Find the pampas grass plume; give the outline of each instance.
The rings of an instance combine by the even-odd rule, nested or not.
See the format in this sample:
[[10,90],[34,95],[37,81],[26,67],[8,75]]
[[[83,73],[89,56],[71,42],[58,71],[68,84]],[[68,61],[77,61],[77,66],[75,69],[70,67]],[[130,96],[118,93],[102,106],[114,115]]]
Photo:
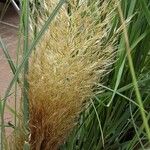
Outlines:
[[[98,1],[88,5],[86,1],[76,5],[75,1],[70,4],[72,9],[70,15],[67,10],[65,5],[61,10],[50,26],[33,53],[30,59],[28,80],[29,82],[29,94],[30,116],[30,130],[31,134],[30,139],[31,150],[56,150],[62,144],[63,144],[66,138],[70,133],[73,127],[76,125],[79,114],[89,102],[88,99],[94,95],[93,91],[97,83],[101,82],[103,76],[109,71],[108,67],[113,61],[113,43],[111,40],[108,44],[106,41],[105,43],[110,22],[112,17],[108,11],[108,4],[104,2],[99,7]],[[47,4],[47,8],[51,9],[53,5],[48,0]]]

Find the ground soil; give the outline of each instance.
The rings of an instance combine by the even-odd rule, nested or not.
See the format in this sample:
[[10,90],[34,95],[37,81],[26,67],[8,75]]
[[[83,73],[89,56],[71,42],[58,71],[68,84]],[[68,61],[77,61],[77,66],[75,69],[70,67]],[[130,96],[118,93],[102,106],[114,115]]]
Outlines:
[[[18,28],[17,27],[19,23],[19,17],[17,13],[13,7],[11,5],[7,10],[5,14],[0,22],[0,36],[5,44],[6,44],[8,50],[10,55],[15,63],[16,59],[16,51],[18,39],[17,41],[18,32]],[[1,46],[0,49],[0,98],[3,98],[5,92],[13,76],[13,75],[6,59],[3,52]],[[7,111],[5,117],[6,123],[13,120],[12,114],[10,114],[10,112],[6,110]],[[14,98],[12,95],[10,98],[9,96],[8,102],[7,104],[11,106],[15,105],[14,104]],[[2,11],[3,6],[2,2],[1,4],[0,2],[0,8]],[[0,15],[1,17],[1,13]]]
[[[8,23],[8,24],[18,26],[18,23],[19,19],[18,15],[15,10],[11,7],[6,11],[6,13],[3,17],[2,22],[0,22],[0,36],[5,44],[6,44],[7,48],[9,52],[9,53],[14,61],[15,61],[16,52],[17,44],[17,36],[18,30],[17,28],[12,26],[6,25]],[[10,68],[6,59],[1,48],[0,49],[0,95],[3,96],[6,89],[7,88],[11,78],[12,78],[12,74]],[[5,22],[6,24],[4,24]]]

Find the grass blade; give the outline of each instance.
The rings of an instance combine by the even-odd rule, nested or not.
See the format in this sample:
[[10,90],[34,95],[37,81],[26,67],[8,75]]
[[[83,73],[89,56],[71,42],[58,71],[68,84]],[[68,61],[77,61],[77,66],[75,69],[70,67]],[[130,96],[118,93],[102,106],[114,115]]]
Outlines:
[[147,120],[145,112],[143,110],[144,106],[143,105],[141,96],[138,86],[136,77],[134,68],[131,55],[131,50],[128,37],[128,34],[125,23],[122,11],[120,4],[119,2],[118,6],[118,10],[121,22],[123,26],[124,38],[125,38],[126,48],[128,60],[131,74],[133,82],[133,84],[134,86],[137,99],[138,102],[140,107],[141,116],[143,120],[145,128],[147,135],[147,136],[150,142],[150,128],[148,124],[148,120]]

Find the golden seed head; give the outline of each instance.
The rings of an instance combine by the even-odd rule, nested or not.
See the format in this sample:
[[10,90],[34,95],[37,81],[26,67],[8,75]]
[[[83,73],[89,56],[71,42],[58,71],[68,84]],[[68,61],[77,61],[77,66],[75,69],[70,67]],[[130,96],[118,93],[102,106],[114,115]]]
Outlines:
[[[99,8],[97,2],[89,6],[85,1],[77,7],[74,2],[70,4],[72,8],[70,14],[67,13],[66,6],[61,10],[49,27],[30,58],[29,73],[28,77],[30,89],[29,91],[30,111],[30,123],[31,137],[30,141],[32,149],[39,150],[40,148],[47,150],[51,149],[53,150],[57,149],[60,144],[63,143],[69,133],[76,123],[75,119],[82,110],[87,103],[88,105],[88,99],[94,94],[93,90],[96,85],[95,83],[101,82],[102,77],[107,71],[108,66],[112,64],[113,52],[113,41],[106,42],[107,34],[112,15],[107,11],[108,9],[106,3],[102,3]],[[52,7],[51,3],[49,3],[48,7]]]

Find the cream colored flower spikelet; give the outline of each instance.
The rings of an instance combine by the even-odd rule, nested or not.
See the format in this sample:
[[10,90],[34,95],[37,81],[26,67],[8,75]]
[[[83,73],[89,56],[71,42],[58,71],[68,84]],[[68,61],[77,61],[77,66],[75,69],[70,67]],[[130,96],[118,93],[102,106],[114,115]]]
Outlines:
[[112,63],[113,49],[113,43],[104,43],[107,36],[111,15],[106,13],[107,16],[101,19],[101,15],[107,10],[103,5],[99,8],[93,5],[93,9],[85,3],[81,3],[79,8],[74,6],[70,15],[65,7],[61,10],[46,32],[30,58],[29,73],[28,77],[29,83],[30,119],[30,124],[31,136],[30,140],[31,148],[37,150],[43,149],[46,150],[56,150],[60,144],[62,144],[76,123],[76,119],[87,103],[88,105],[88,99],[94,94],[92,90],[96,87],[96,83],[100,82],[103,75],[107,73],[108,66]]

